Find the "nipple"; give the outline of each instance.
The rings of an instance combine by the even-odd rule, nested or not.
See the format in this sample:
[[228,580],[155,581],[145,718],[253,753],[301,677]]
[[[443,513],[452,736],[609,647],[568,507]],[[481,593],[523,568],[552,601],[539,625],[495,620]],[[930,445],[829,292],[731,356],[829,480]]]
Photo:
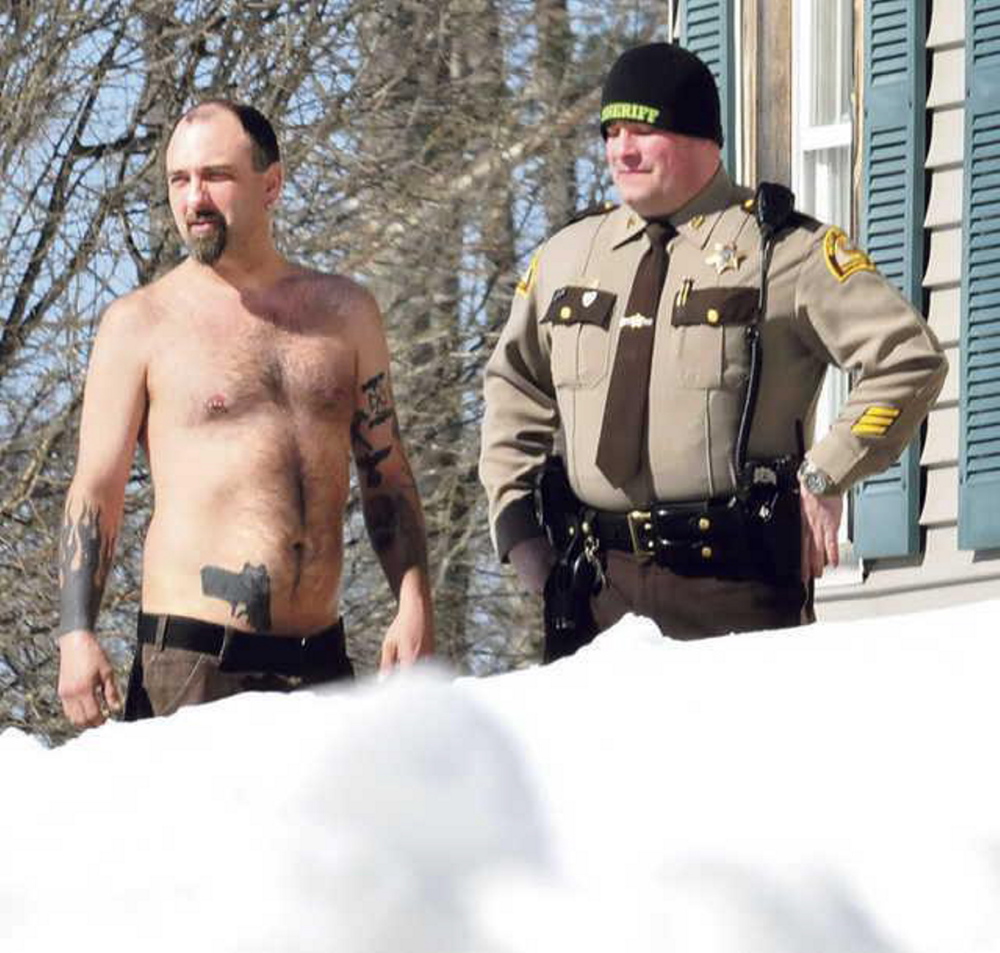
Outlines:
[[218,393],[209,397],[205,402],[205,406],[209,413],[217,415],[225,414],[228,410],[224,395]]

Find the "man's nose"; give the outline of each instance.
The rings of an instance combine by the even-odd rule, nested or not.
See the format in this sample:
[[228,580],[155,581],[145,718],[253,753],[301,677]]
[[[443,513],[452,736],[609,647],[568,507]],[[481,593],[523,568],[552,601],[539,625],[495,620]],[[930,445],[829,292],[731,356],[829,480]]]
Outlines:
[[191,207],[197,208],[206,204],[207,196],[204,180],[197,176],[193,176],[188,180],[185,196],[186,203]]
[[631,162],[638,161],[639,157],[637,138],[633,133],[624,129],[619,132],[614,141],[617,148],[619,160]]

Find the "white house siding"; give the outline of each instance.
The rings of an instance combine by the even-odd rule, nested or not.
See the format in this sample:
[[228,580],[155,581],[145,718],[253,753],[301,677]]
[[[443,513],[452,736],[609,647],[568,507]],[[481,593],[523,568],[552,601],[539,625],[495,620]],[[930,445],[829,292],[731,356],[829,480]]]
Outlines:
[[821,588],[817,591],[818,614],[824,619],[840,619],[912,611],[994,597],[1000,594],[1000,559],[977,559],[975,553],[958,549],[959,356],[964,174],[965,24],[964,3],[951,0],[933,2],[927,44],[931,56],[928,97],[929,141],[925,166],[930,180],[925,226],[929,252],[923,283],[928,295],[928,320],[950,357],[949,375],[939,400],[929,415],[921,462],[926,481],[926,494],[919,519],[926,542],[921,557],[904,560],[875,560],[865,566],[866,578],[856,585]]

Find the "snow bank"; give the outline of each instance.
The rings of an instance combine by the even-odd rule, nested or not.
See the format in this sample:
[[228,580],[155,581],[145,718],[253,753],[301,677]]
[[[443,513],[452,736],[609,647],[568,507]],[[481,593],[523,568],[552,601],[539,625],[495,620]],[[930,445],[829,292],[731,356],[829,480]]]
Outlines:
[[138,942],[148,951],[403,953],[540,953],[544,951],[676,951],[684,953],[1000,953],[1000,769],[993,751],[1000,721],[998,601],[926,614],[690,643],[664,641],[650,621],[629,617],[571,660],[490,679],[451,681],[439,670],[293,696],[246,695],[138,725],[110,724],[51,752],[11,729],[0,737],[0,950],[119,949]]

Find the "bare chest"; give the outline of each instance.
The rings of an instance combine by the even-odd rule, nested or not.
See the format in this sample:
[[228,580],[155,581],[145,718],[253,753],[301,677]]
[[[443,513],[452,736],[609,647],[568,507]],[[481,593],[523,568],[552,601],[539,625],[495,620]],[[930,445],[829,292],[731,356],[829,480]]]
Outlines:
[[352,346],[332,329],[287,329],[260,320],[193,320],[187,328],[175,323],[161,334],[149,368],[150,414],[188,426],[234,423],[261,413],[279,412],[307,419],[350,419],[355,385],[355,364]]

